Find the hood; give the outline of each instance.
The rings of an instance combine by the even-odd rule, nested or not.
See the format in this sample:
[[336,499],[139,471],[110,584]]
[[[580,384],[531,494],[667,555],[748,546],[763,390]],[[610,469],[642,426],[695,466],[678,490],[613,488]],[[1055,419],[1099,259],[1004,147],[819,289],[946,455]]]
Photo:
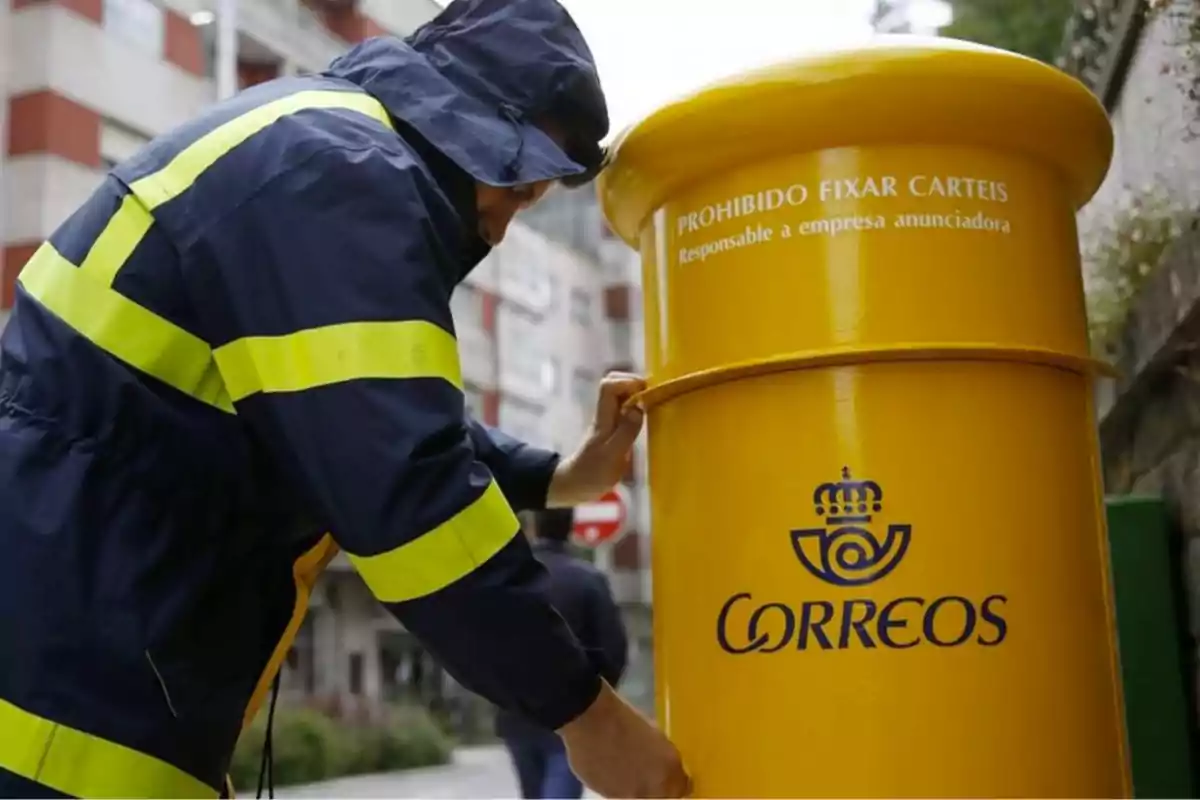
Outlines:
[[[354,83],[379,100],[394,117],[407,123],[452,161],[478,181],[498,187],[551,179],[576,184],[591,179],[601,166],[604,151],[599,144],[609,129],[607,109],[591,52],[569,13],[555,0],[454,0],[434,19],[403,40],[386,36],[366,40],[332,63],[325,75]],[[545,119],[552,121],[566,132],[567,146],[562,149],[533,123]]]

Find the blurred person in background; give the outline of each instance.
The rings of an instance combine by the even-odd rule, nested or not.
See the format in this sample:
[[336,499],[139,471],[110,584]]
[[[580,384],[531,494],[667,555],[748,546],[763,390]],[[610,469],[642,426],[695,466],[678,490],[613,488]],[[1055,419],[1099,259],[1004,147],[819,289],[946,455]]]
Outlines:
[[689,790],[678,752],[654,726],[620,698],[553,608],[550,579],[521,535],[514,510],[576,504],[598,496],[618,480],[643,421],[640,410],[621,410],[644,383],[634,375],[605,378],[590,433],[566,456],[528,446],[467,417],[449,300],[455,287],[503,236],[513,216],[558,183],[580,186],[602,169],[609,117],[592,56],[572,18],[556,0],[456,0],[407,39],[379,36],[355,46],[320,75],[284,78],[250,88],[160,137],[106,175],[98,189],[40,248],[20,274],[14,308],[0,343],[0,761],[0,797],[217,797],[241,729],[278,696],[278,676],[319,573],[341,549],[381,602],[465,687],[560,734],[578,775],[601,795],[632,797],[679,796]]
[[[571,553],[568,544],[573,525],[573,511],[569,508],[543,510],[531,515],[535,555],[549,573],[548,592],[555,609],[561,614],[599,672],[610,686],[617,687],[627,664],[627,636],[620,613],[605,575],[593,565]],[[496,730],[508,749],[518,776],[522,795],[527,800],[547,800],[551,798],[581,798],[584,786],[572,771],[562,740],[555,733],[515,711],[502,710],[497,713]]]

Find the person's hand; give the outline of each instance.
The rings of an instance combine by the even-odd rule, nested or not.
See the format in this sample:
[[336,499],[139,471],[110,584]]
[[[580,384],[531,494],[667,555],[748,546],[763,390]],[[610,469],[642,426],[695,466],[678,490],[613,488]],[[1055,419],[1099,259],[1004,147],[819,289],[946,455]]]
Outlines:
[[645,388],[645,382],[641,377],[627,373],[611,372],[601,382],[594,418],[583,442],[575,452],[561,461],[550,483],[547,505],[560,507],[570,506],[596,499],[615,485],[626,471],[635,441],[642,428],[644,413],[640,407],[622,408],[630,398]]
[[605,683],[600,695],[582,715],[558,731],[565,744],[573,772],[589,788],[607,798],[680,798],[689,796],[692,787],[678,751],[665,735],[621,698]]

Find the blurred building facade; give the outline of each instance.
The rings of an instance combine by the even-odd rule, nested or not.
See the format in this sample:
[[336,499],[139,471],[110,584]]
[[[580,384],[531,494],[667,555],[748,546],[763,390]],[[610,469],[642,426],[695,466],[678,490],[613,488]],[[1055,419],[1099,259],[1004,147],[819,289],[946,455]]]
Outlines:
[[[217,98],[217,0],[0,0],[0,319],[1,327],[13,302],[16,275],[37,247],[92,191],[108,167],[128,157],[150,139],[194,115]],[[555,191],[478,267],[452,298],[470,410],[480,419],[542,446],[570,450],[590,423],[597,384],[607,369],[639,369],[641,348],[634,254],[606,233],[592,192]],[[375,602],[343,556],[336,559],[320,583],[284,674],[284,693],[290,700],[326,705],[348,713],[370,713],[385,697],[408,696],[451,707],[466,702],[464,694]],[[441,8],[432,0],[237,0],[236,5],[236,81],[241,88],[284,75],[318,71],[355,41],[385,32],[405,35]],[[650,682],[645,493],[638,488],[643,456],[627,478],[636,500],[631,534],[596,557],[610,570],[615,591],[628,614],[634,651],[628,690],[634,701],[649,704]]]
[[[3,212],[0,216],[0,308],[10,308],[15,277],[38,244],[89,194],[108,165],[124,159],[149,139],[194,115],[216,98],[216,0],[0,0],[0,130],[4,138],[0,148]],[[432,0],[239,0],[236,4],[236,79],[241,88],[282,75],[320,70],[351,43],[385,31],[406,34],[441,8]]]

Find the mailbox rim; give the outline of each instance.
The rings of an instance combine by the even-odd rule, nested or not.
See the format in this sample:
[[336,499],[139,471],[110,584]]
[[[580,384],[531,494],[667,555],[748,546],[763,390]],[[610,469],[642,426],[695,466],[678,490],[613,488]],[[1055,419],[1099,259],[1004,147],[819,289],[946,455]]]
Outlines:
[[[1007,51],[949,38],[900,35],[876,37],[870,44],[822,52],[731,76],[661,107],[619,133],[611,143],[611,165],[598,177],[596,190],[604,216],[616,234],[636,249],[649,215],[690,183],[751,163],[835,148],[929,144],[1008,151],[1039,161],[1062,174],[1076,209],[1093,197],[1108,171],[1114,149],[1112,127],[1103,105],[1080,81],[1040,61]],[[1046,113],[1030,112],[1036,106]]]

